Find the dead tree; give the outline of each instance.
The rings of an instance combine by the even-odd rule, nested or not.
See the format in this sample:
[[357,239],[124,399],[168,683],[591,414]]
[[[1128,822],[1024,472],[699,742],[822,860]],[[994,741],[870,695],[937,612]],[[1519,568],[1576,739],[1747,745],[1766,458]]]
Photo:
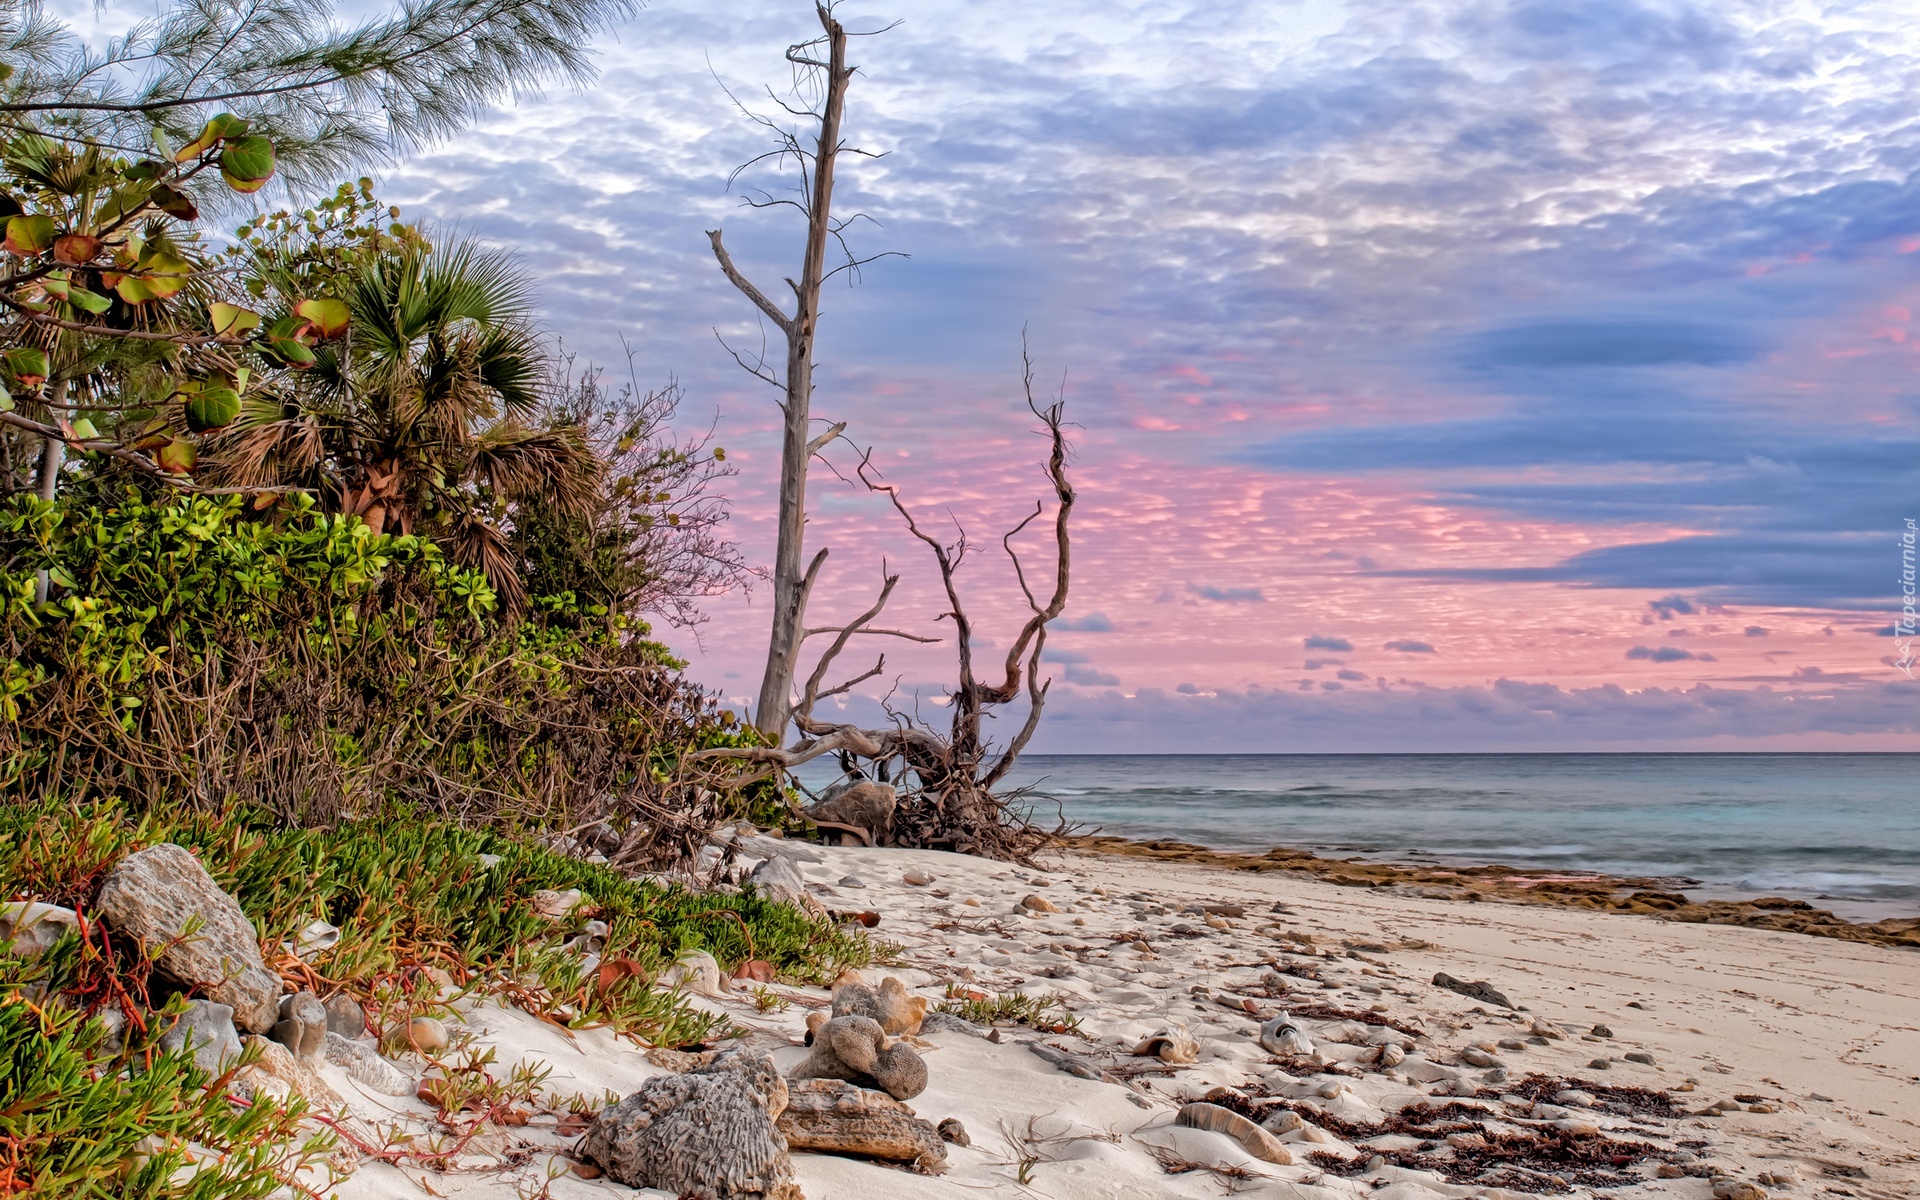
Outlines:
[[[791,747],[706,751],[695,757],[731,757],[785,770],[832,753],[864,763],[876,778],[896,783],[901,795],[891,823],[891,844],[1025,860],[1053,833],[1035,824],[999,787],[1038,729],[1051,682],[1039,670],[1049,624],[1064,611],[1069,591],[1071,557],[1069,522],[1076,495],[1067,475],[1062,401],[1042,407],[1034,398],[1032,360],[1024,358],[1026,399],[1050,443],[1046,469],[1053,492],[1055,559],[1051,592],[1042,600],[1035,592],[1013,542],[1047,511],[1045,500],[1000,539],[1013,567],[1029,612],[991,680],[977,673],[973,644],[974,627],[960,596],[956,576],[972,548],[963,530],[952,545],[925,530],[894,486],[881,480],[867,455],[858,463],[857,476],[870,491],[886,495],[911,534],[931,550],[943,584],[947,608],[938,619],[954,622],[958,678],[949,696],[950,722],[944,733],[888,705],[891,727],[869,728],[817,718],[817,705],[885,672],[885,656],[864,672],[832,686],[825,684],[831,667],[855,636],[871,633],[931,640],[874,626],[898,582],[898,574],[886,574],[875,603],[845,626],[805,632],[836,634],[815,665],[791,714],[799,738]],[[983,720],[1024,698],[1028,706],[1022,725],[1004,745],[996,749],[983,733]]]
[[[785,279],[796,300],[790,315],[738,270],[723,244],[721,230],[707,231],[722,272],[783,335],[786,345],[784,372],[776,376],[763,355],[752,359],[728,347],[740,366],[782,392],[783,432],[770,634],[765,670],[753,716],[756,727],[777,743],[789,722],[808,596],[827,554],[823,548],[803,567],[807,476],[812,457],[845,428],[839,423],[815,437],[811,429],[813,356],[822,285],[831,277],[887,255],[856,259],[846,247],[843,230],[856,218],[836,219],[831,215],[836,162],[842,153],[876,156],[844,145],[840,139],[846,92],[856,68],[846,65],[848,33],[834,15],[832,2],[815,4],[823,36],[788,47],[787,61],[819,76],[818,106],[799,106],[775,99],[788,115],[812,122],[811,147],[800,132],[761,115],[748,114],[776,133],[777,147],[744,165],[735,175],[762,161],[789,162],[799,166],[798,199],[763,194],[746,199],[749,207],[795,207],[806,217],[807,235],[799,280]],[[841,248],[846,260],[831,270],[825,268],[830,241]]]

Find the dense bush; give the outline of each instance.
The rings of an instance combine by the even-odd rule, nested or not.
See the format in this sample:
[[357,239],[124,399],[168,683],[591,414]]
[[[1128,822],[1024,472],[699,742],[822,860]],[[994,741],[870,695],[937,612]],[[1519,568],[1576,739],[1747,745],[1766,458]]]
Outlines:
[[[679,664],[638,625],[620,629],[567,595],[533,597],[527,613],[503,619],[484,575],[452,564],[425,538],[375,534],[356,518],[318,513],[303,495],[261,505],[239,497],[181,496],[151,501],[132,489],[114,498],[54,505],[16,496],[0,513],[0,793],[45,800],[116,796],[140,806],[255,807],[294,825],[324,824],[397,802],[482,824],[593,828],[603,849],[625,863],[684,859],[717,821],[781,803],[770,785],[745,796],[728,789],[729,766],[688,762],[690,750],[741,743],[753,736],[678,673]],[[45,569],[55,585],[48,605],[34,604],[35,573]]]

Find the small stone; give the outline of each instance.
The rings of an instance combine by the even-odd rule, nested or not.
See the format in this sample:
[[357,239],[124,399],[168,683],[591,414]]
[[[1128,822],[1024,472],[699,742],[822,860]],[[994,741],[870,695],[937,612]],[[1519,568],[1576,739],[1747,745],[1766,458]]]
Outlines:
[[1596,1097],[1592,1094],[1578,1089],[1565,1089],[1550,1097],[1553,1104],[1578,1107],[1592,1107],[1596,1102]]
[[942,1139],[952,1144],[967,1147],[971,1146],[971,1139],[964,1126],[958,1119],[950,1117],[944,1119],[937,1124],[936,1129]]
[[1038,895],[1029,895],[1019,902],[1019,907],[1035,913],[1055,913],[1059,911],[1058,907],[1050,901]]
[[1610,1039],[1615,1036],[1612,1030],[1607,1026],[1603,1024],[1597,1024],[1592,1027],[1590,1032],[1592,1036],[1605,1039]]
[[1532,1024],[1532,1035],[1545,1039],[1563,1039],[1567,1036],[1564,1031],[1552,1022],[1542,1018],[1536,1018]]
[[982,902],[977,896],[970,896],[962,901],[963,905],[971,907],[981,907]]
[[1406,1053],[1403,1047],[1397,1043],[1390,1042],[1382,1045],[1379,1053],[1378,1064],[1383,1068],[1390,1068],[1400,1065],[1406,1059]]
[[1767,1200],[1767,1194],[1755,1184],[1733,1179],[1721,1179],[1713,1181],[1711,1187],[1714,1200]]
[[1818,1102],[1833,1103],[1832,1098],[1820,1093],[1809,1093],[1808,1099],[1814,1101]]
[[337,993],[324,1002],[327,1020],[327,1030],[340,1036],[353,1039],[363,1038],[367,1035],[368,1029],[364,1010],[357,1001],[345,993]]
[[843,878],[838,882],[838,886],[853,889],[863,889],[867,886],[863,880],[856,876],[849,875]]
[[1681,1166],[1671,1163],[1664,1163],[1657,1167],[1655,1173],[1657,1177],[1668,1179],[1685,1177],[1686,1173]]
[[1762,1114],[1774,1114],[1780,1112],[1777,1106],[1768,1103],[1761,1102],[1748,1105],[1747,1111],[1751,1113]]
[[303,991],[282,998],[279,1006],[280,1018],[268,1033],[271,1040],[286,1047],[295,1058],[304,1062],[313,1062],[320,1058],[324,1050],[324,1040],[328,1027],[328,1013],[324,1004],[311,992]]
[[1624,1055],[1625,1061],[1651,1066],[1656,1064],[1654,1058],[1650,1053],[1643,1051],[1631,1051]]
[[242,1047],[233,1018],[233,1009],[228,1005],[204,999],[190,1001],[183,1015],[158,1039],[162,1051],[190,1050],[196,1065],[209,1075],[219,1075],[226,1064],[240,1055]]
[[1470,1066],[1484,1068],[1492,1068],[1504,1065],[1497,1056],[1477,1046],[1468,1046],[1461,1051],[1459,1060]]
[[720,969],[717,962],[709,952],[694,950],[682,954],[661,976],[662,985],[711,997],[718,997],[724,994]]
[[1599,1136],[1600,1126],[1592,1121],[1575,1118],[1552,1121],[1552,1127],[1562,1133],[1575,1137],[1588,1137]]
[[1280,1109],[1265,1117],[1261,1123],[1262,1127],[1276,1135],[1283,1135],[1304,1128],[1307,1124],[1299,1114],[1289,1109]]
[[1589,1061],[1588,1065],[1589,1069],[1600,1070],[1606,1070],[1611,1068],[1612,1063],[1610,1059],[1606,1058],[1596,1058]]
[[803,906],[807,900],[806,882],[797,864],[785,855],[775,854],[758,864],[749,874],[744,883],[766,897],[783,903]]
[[1517,1039],[1509,1039],[1501,1039],[1498,1044],[1500,1049],[1514,1051],[1524,1051],[1528,1048],[1525,1043]]
[[419,1016],[411,1019],[404,1030],[396,1030],[394,1040],[400,1048],[413,1050],[423,1053],[443,1050],[450,1044],[446,1026],[439,1019],[427,1016]]
[[916,868],[903,872],[902,881],[913,886],[930,886],[934,881],[934,876],[926,871]]
[[0,943],[6,943],[15,955],[33,958],[48,949],[64,934],[78,928],[78,915],[74,910],[51,904],[28,901],[19,901],[0,905]]

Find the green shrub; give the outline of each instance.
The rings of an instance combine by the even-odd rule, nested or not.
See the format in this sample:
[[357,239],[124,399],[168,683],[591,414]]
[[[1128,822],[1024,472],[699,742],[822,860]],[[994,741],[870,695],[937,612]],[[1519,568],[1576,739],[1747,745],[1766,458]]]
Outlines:
[[[50,801],[115,796],[137,805],[214,810],[235,803],[269,812],[287,824],[323,824],[395,801],[480,824],[571,827],[602,820],[630,863],[686,857],[718,821],[747,814],[768,820],[786,809],[777,787],[734,788],[730,763],[688,761],[691,750],[751,743],[756,736],[683,678],[667,650],[633,630],[581,619],[570,596],[536,597],[526,618],[501,619],[484,576],[449,562],[431,542],[412,536],[375,535],[358,519],[320,514],[303,495],[260,513],[240,497],[177,496],[152,502],[131,491],[110,504],[53,506],[22,496],[0,512],[0,792]],[[33,604],[35,572],[46,569],[56,585],[49,605]]]

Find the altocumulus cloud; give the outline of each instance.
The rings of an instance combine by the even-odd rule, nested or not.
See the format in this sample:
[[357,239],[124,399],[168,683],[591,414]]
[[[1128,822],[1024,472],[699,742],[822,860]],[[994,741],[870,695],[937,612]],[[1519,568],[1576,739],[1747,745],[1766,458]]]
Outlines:
[[1303,639],[1303,648],[1310,650],[1349,652],[1353,650],[1353,644],[1345,638],[1316,634],[1312,634]]
[[1632,660],[1643,660],[1659,663],[1665,663],[1691,660],[1711,662],[1717,660],[1712,654],[1691,651],[1675,646],[1650,647],[1642,645],[1635,645],[1626,651],[1625,658]]
[[1435,647],[1425,641],[1409,640],[1394,640],[1384,644],[1383,648],[1387,650],[1413,654],[1437,654]]
[[1205,585],[1188,584],[1188,592],[1205,600],[1227,603],[1259,603],[1264,601],[1264,596],[1260,588],[1254,587],[1235,587],[1223,588]]

